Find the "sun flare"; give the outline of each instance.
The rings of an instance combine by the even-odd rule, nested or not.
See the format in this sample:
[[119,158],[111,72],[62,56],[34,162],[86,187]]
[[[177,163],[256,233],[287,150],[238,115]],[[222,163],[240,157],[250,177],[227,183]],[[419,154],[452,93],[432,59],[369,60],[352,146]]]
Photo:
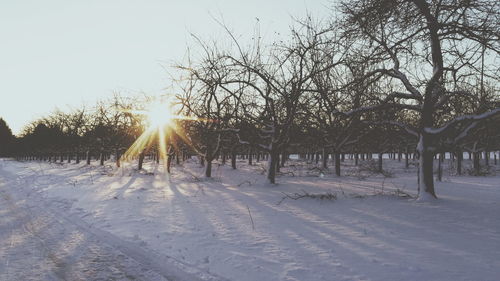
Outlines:
[[188,120],[193,121],[202,119],[194,117],[176,114],[171,103],[151,103],[147,108],[140,110],[130,110],[126,111],[135,114],[145,116],[145,127],[142,133],[120,158],[125,161],[131,160],[137,157],[147,149],[152,147],[156,141],[158,156],[162,160],[166,171],[167,169],[167,164],[166,160],[170,154],[172,149],[176,149],[177,144],[172,139],[173,134],[174,135],[184,140],[184,142],[189,143],[182,129],[177,126],[177,120]]
[[155,128],[159,128],[168,125],[170,126],[173,125],[173,121],[175,117],[168,105],[162,104],[156,104],[149,108],[146,112],[146,114],[148,122],[149,122],[149,126]]

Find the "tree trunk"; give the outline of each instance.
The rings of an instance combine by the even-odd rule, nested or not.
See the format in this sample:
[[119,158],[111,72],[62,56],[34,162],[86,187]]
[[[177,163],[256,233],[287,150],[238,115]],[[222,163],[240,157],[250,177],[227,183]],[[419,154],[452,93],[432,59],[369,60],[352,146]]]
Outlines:
[[89,165],[91,164],[91,155],[89,150],[87,150],[86,155],[86,164]]
[[323,169],[327,169],[328,167],[327,163],[328,161],[328,154],[326,149],[324,147],[322,150],[322,167]]
[[142,170],[143,168],[143,164],[145,156],[145,152],[143,151],[139,154],[138,169],[138,170]]
[[277,168],[279,165],[278,166],[279,156],[279,152],[275,151],[271,151],[269,156],[268,163],[268,170],[267,177],[269,181],[271,184],[275,184],[275,180]]
[[249,148],[248,153],[248,165],[252,165],[253,156],[252,154],[252,150],[253,149]]
[[231,153],[231,168],[236,169],[236,152],[232,152],[234,153]]
[[355,152],[354,157],[355,166],[358,166],[359,162],[358,164],[359,160],[359,155],[360,154],[356,153]]
[[382,156],[383,158],[383,153],[378,153],[378,172],[381,173],[383,172],[383,163]]
[[487,166],[489,166],[489,152],[487,151],[484,152],[485,166],[489,167]]
[[276,162],[275,171],[278,172],[280,171],[280,153],[278,152],[276,152]]
[[288,155],[286,151],[287,150],[283,150],[281,155],[281,159],[280,166],[283,167],[284,167],[288,157]]
[[236,168],[236,163],[237,155],[235,151],[232,151],[231,156],[231,163],[232,169],[236,169],[237,167]]
[[340,153],[336,152],[335,152],[335,172],[336,176],[340,176],[341,174],[341,158]]
[[100,166],[103,166],[104,164],[105,159],[105,155],[104,152],[101,151],[100,156]]
[[167,153],[167,158],[168,159],[164,159],[164,161],[166,160],[166,170],[169,175],[171,172],[171,165],[172,159],[174,156],[174,154],[173,153],[169,153],[168,155]]
[[212,159],[207,157],[206,159],[205,172],[205,177],[209,178],[211,177],[212,167]]
[[119,169],[121,165],[120,160],[120,154],[119,149],[116,149],[115,151],[116,165]]
[[407,170],[409,167],[410,151],[410,149],[408,145],[406,148],[405,162],[405,166]]
[[425,200],[429,195],[433,198],[437,198],[435,192],[434,188],[433,167],[433,161],[434,155],[432,151],[430,151],[428,142],[431,142],[426,138],[430,138],[425,133],[421,134],[418,146],[418,150],[420,154],[419,161],[419,199]]
[[200,166],[204,167],[205,165],[205,157],[204,156],[200,156]]
[[443,153],[440,153],[438,159],[438,173],[437,177],[438,181],[442,182],[442,166],[443,160],[444,156],[443,158]]
[[475,175],[479,175],[480,171],[480,152],[474,152],[473,155],[473,169],[475,173]]
[[457,163],[457,173],[458,175],[462,175],[462,168],[463,152],[462,153],[461,149],[457,149],[456,153]]

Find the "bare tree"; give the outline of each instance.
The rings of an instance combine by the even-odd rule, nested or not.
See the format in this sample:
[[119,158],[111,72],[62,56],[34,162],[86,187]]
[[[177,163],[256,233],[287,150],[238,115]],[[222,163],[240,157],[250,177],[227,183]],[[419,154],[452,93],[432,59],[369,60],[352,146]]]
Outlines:
[[[372,65],[378,65],[376,69],[365,75],[362,79],[387,79],[400,86],[400,90],[388,92],[378,106],[357,109],[358,112],[378,109],[388,106],[418,113],[418,128],[412,128],[403,123],[398,124],[419,137],[417,148],[420,156],[419,189],[419,198],[436,197],[433,178],[433,160],[437,141],[448,134],[451,129],[466,123],[471,125],[500,113],[500,107],[480,114],[457,115],[445,119],[437,114],[452,96],[470,94],[448,83],[453,78],[457,79],[474,69],[474,61],[485,52],[497,57],[499,53],[499,24],[498,19],[500,7],[498,2],[485,0],[461,1],[456,0],[438,1],[414,0],[410,1],[396,0],[360,0],[341,3],[341,9],[345,16],[343,23],[345,37],[351,39],[356,38],[360,39],[352,46],[368,50]],[[387,68],[387,64],[392,64],[392,68]]]
[[260,42],[256,41],[249,49],[245,50],[240,46],[234,36],[229,32],[238,50],[236,55],[228,54],[226,57],[230,62],[234,75],[224,82],[229,85],[238,85],[238,92],[243,94],[237,98],[251,101],[243,107],[244,117],[249,123],[254,124],[257,131],[253,134],[253,138],[243,138],[243,131],[239,133],[240,143],[252,146],[269,154],[267,177],[270,183],[275,183],[276,172],[279,167],[278,164],[280,153],[284,151],[290,143],[291,131],[300,106],[301,97],[310,86],[312,76],[318,71],[317,64],[309,65],[308,55],[319,43],[319,34],[308,33],[312,30],[305,28],[302,30],[293,30],[291,42],[275,44],[265,51],[261,47]]

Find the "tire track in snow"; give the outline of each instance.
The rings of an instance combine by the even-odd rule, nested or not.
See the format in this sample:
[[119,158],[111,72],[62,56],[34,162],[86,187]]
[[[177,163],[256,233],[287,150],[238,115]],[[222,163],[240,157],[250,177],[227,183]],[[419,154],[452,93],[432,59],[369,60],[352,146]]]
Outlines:
[[[6,255],[0,255],[0,280],[10,281],[25,280],[170,280],[207,280],[212,281],[225,279],[199,269],[167,256],[163,256],[150,250],[145,249],[136,244],[125,241],[105,231],[92,227],[75,214],[69,214],[68,210],[57,207],[54,201],[46,201],[33,194],[26,196],[19,188],[5,184],[0,184],[0,204],[4,212],[0,220],[0,241],[0,252]],[[12,239],[21,241],[12,246]]]

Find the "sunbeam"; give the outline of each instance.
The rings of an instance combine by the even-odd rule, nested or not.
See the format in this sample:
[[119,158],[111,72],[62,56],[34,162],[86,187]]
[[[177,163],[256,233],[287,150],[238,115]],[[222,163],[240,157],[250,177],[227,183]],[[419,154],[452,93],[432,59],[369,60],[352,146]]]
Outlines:
[[154,103],[144,110],[127,110],[127,112],[135,114],[146,116],[146,129],[135,141],[120,158],[120,160],[128,161],[136,158],[146,149],[152,146],[156,140],[158,143],[158,157],[163,161],[164,171],[168,171],[167,160],[169,156],[169,152],[168,146],[171,145],[177,149],[176,145],[171,138],[174,133],[189,145],[188,139],[181,128],[177,127],[176,121],[180,120],[203,121],[202,119],[194,117],[176,114],[174,112],[172,103]]

